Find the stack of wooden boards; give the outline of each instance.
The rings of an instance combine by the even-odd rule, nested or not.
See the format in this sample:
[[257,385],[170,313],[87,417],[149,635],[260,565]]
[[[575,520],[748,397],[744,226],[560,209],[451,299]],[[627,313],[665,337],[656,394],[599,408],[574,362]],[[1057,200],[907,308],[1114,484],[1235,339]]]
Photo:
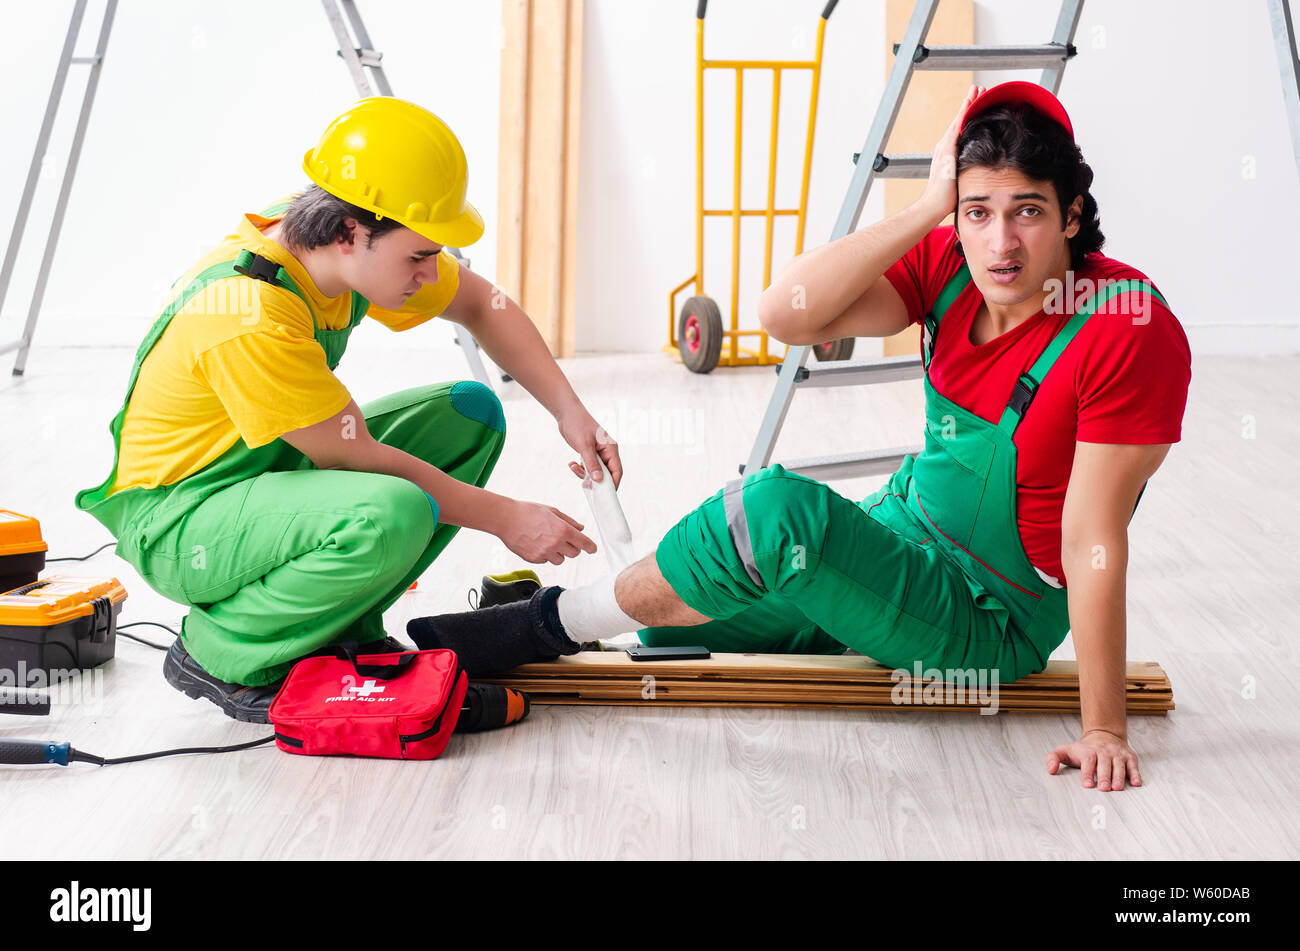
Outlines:
[[[533,703],[697,706],[796,707],[889,710],[904,706],[943,711],[975,711],[989,707],[994,696],[996,709],[1023,712],[1067,712],[1080,710],[1077,668],[1075,661],[1049,661],[1045,670],[1011,683],[969,680],[963,684],[955,675],[936,670],[896,671],[861,656],[717,654],[704,661],[633,662],[625,653],[593,651],[520,667],[499,675],[475,679],[507,685],[529,693]],[[1164,715],[1174,708],[1171,685],[1163,669],[1155,662],[1131,662],[1126,665],[1128,715]]]

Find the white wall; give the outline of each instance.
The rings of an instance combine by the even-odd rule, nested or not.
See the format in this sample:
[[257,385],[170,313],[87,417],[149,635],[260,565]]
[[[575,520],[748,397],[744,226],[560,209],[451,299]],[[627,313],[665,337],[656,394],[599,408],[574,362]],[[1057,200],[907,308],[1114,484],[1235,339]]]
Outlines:
[[[1278,66],[1264,3],[1087,0],[1076,37],[1079,54],[1066,69],[1060,90],[1094,179],[1108,254],[1146,271],[1184,324],[1196,352],[1300,353],[1300,303],[1284,284],[1295,269],[1300,185],[1287,131]],[[693,272],[694,36],[692,0],[650,5],[622,0],[587,0],[582,175],[593,186],[581,196],[580,237],[586,267],[579,283],[580,342],[588,349],[654,349],[666,342],[667,291]],[[851,173],[849,158],[861,145],[884,86],[883,3],[842,0],[828,25],[809,217],[809,243],[826,240]],[[706,57],[809,55],[821,0],[713,0],[707,20]],[[1049,0],[989,0],[976,4],[976,43],[1046,42],[1060,6]],[[729,205],[731,79],[712,70],[707,77],[719,92],[706,103],[706,204]],[[764,198],[769,100],[757,80],[745,108],[756,120],[745,128],[746,206]],[[714,221],[705,245],[708,294],[728,299],[729,222]],[[784,173],[797,175],[799,140],[782,153]],[[1037,73],[986,73],[976,77],[985,83],[1038,77]],[[750,290],[759,287],[761,263],[756,254],[746,258]],[[880,218],[878,187],[861,217],[862,227]],[[742,294],[742,326],[754,326],[752,311]],[[762,241],[757,229],[742,248]]]
[[[321,4],[315,0],[126,0],[119,5],[35,343],[62,341],[88,345],[139,343],[170,282],[237,225],[239,216],[307,183],[300,161],[331,119],[358,97]],[[495,2],[363,0],[358,4],[395,94],[417,102],[443,117],[459,136],[469,161],[471,199],[491,225],[496,219],[497,112],[500,60],[499,4]],[[71,0],[36,3],[1,0],[8,43],[0,68],[0,107],[8,140],[0,155],[0,237],[8,239],[73,5]],[[0,318],[0,338],[8,342],[20,333],[88,69],[73,65],[37,204],[33,208],[19,269]],[[104,0],[91,0],[77,52],[92,51]],[[495,228],[472,251],[473,265],[491,275],[495,265]]]
[[[321,8],[314,0],[131,0],[121,3],[36,341],[136,345],[168,282],[235,225],[239,214],[304,183],[299,160],[330,118],[356,97]],[[1171,303],[1198,352],[1300,352],[1299,306],[1288,286],[1295,256],[1300,190],[1285,123],[1277,64],[1263,3],[1088,0],[1060,93],[1095,175],[1108,253],[1149,273]],[[667,291],[693,272],[694,0],[586,0],[579,237],[578,329],[582,350],[656,350],[666,341]],[[499,0],[360,1],[396,92],[441,114],[461,137],[471,164],[471,195],[489,223],[486,236],[471,250],[476,270],[495,273]],[[828,28],[808,227],[809,245],[826,240],[883,85],[883,5],[875,0],[842,0]],[[7,134],[0,160],[0,241],[7,237],[43,111],[72,0],[37,4],[2,0],[9,44],[0,68],[0,110]],[[803,58],[811,54],[821,0],[712,0],[706,55]],[[1047,0],[990,0],[977,4],[977,42],[1044,41],[1058,6]],[[732,90],[728,76],[710,74],[707,202],[730,203]],[[749,72],[746,99],[744,205],[762,204],[766,193],[768,82]],[[18,336],[57,181],[49,179],[35,208],[18,273],[0,317],[0,341]],[[777,204],[796,200],[807,86],[791,77],[785,92]],[[729,221],[710,222],[705,273],[710,293],[727,303]],[[742,314],[750,314],[759,281],[761,223],[746,221]],[[75,115],[70,94],[51,147],[50,175],[61,170]],[[102,0],[93,0],[80,51],[87,51]],[[792,247],[792,229],[778,230],[778,259]],[[879,217],[879,189],[861,218],[864,226]],[[74,67],[68,93],[78,92],[85,67]],[[986,74],[984,82],[1035,75]]]

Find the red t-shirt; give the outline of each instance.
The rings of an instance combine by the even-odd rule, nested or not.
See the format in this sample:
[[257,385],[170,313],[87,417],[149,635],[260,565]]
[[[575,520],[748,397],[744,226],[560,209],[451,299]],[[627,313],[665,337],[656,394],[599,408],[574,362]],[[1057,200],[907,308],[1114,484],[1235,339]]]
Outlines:
[[[1055,580],[1066,581],[1061,563],[1061,514],[1077,442],[1120,444],[1161,444],[1179,442],[1191,375],[1190,345],[1177,318],[1154,297],[1143,295],[1149,306],[1141,312],[1138,295],[1118,294],[1100,307],[1086,322],[1047,373],[1016,432],[1018,528],[1029,562]],[[943,316],[930,368],[930,383],[947,399],[996,425],[1019,376],[1030,368],[1072,314],[1060,306],[1054,314],[1040,312],[1004,334],[978,347],[970,342],[971,325],[984,298],[972,280]],[[954,227],[935,228],[884,273],[907,305],[911,323],[919,323],[964,261],[957,252]],[[1148,280],[1139,270],[1095,252],[1074,276],[1076,301],[1082,280],[1121,279]]]

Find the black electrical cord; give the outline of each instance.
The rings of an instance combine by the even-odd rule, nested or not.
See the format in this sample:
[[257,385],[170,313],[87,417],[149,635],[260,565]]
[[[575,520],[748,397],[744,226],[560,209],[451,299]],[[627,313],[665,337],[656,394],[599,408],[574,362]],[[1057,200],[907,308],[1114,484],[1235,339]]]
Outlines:
[[46,563],[65,561],[85,561],[107,548],[118,543],[115,541],[110,541],[101,546],[93,552],[87,555],[78,557],[74,556],[46,559]]
[[105,758],[70,748],[68,758],[69,762],[86,762],[102,766],[142,761],[166,756],[196,753],[216,753],[238,751],[270,743],[276,738],[271,736],[262,739],[241,744],[219,747],[207,747],[181,748],[114,758]]
[[[246,743],[226,746],[179,748],[121,757],[107,758],[68,747],[68,762],[84,762],[102,766],[136,762],[168,756],[198,753],[218,753],[239,751],[267,744],[276,738],[272,736]],[[125,628],[139,626],[152,626],[160,628],[179,638],[177,631],[161,623],[148,621],[141,621],[117,626],[116,631],[121,636],[161,651],[167,651],[167,647],[130,634],[122,633]],[[70,556],[46,559],[46,563],[73,561],[85,561],[117,543],[111,540],[85,556]],[[73,657],[74,665],[77,658]]]
[[167,626],[156,622],[144,621],[134,622],[124,625],[118,625],[116,629],[121,636],[151,647],[155,649],[165,651],[169,647],[157,644],[129,634],[120,634],[124,628],[138,626],[153,626],[161,628],[179,637],[178,632]]

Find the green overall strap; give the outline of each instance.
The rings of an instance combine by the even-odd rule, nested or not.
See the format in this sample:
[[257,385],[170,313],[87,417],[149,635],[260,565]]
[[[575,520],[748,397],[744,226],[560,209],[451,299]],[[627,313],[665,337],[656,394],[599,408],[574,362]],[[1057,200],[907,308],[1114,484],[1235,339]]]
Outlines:
[[[320,332],[320,328],[308,298],[298,287],[283,267],[272,260],[245,249],[239,252],[233,264],[234,270],[242,274],[289,290],[301,299],[307,307],[315,332]],[[350,305],[349,329],[355,327],[365,315],[369,308],[369,301],[353,290]]]
[[359,293],[353,290],[352,294],[350,318],[350,327],[356,327],[365,316],[371,303]]
[[968,265],[963,262],[956,273],[944,286],[930,311],[924,316],[922,350],[924,366],[928,370],[932,357],[940,321],[955,300],[970,282],[971,278]]
[[292,203],[292,199],[288,199],[276,203],[259,212],[259,217],[270,219],[274,219],[282,217]]
[[[263,272],[266,264],[258,265],[254,258],[262,262],[267,260],[244,250],[234,260],[221,262],[210,266],[195,276],[157,318],[137,350],[122,406],[110,423],[110,433],[114,441],[114,459],[111,472],[105,481],[95,488],[77,493],[76,501],[79,508],[102,500],[117,476],[118,462],[117,453],[127,408],[137,382],[144,361],[176,315],[187,305],[189,301],[209,284],[229,277],[252,276],[247,269],[256,265]],[[284,286],[302,299],[310,312],[310,303],[281,267],[277,276],[284,280]]]
[[1164,299],[1147,281],[1119,280],[1107,284],[1091,297],[1084,304],[1060,330],[1027,372],[1019,377],[998,425],[1008,436],[1013,436],[1039,386],[1049,370],[1096,309],[1118,295],[1131,292],[1151,295],[1167,306]]
[[[1126,279],[1107,284],[1091,297],[1062,328],[1026,374],[1022,374],[1018,380],[998,425],[1009,437],[1013,437],[1016,430],[1045,375],[1095,310],[1109,300],[1123,293],[1137,293],[1150,295],[1168,307],[1162,295],[1147,282]],[[1134,504],[1134,514],[1146,487],[1145,481]]]

